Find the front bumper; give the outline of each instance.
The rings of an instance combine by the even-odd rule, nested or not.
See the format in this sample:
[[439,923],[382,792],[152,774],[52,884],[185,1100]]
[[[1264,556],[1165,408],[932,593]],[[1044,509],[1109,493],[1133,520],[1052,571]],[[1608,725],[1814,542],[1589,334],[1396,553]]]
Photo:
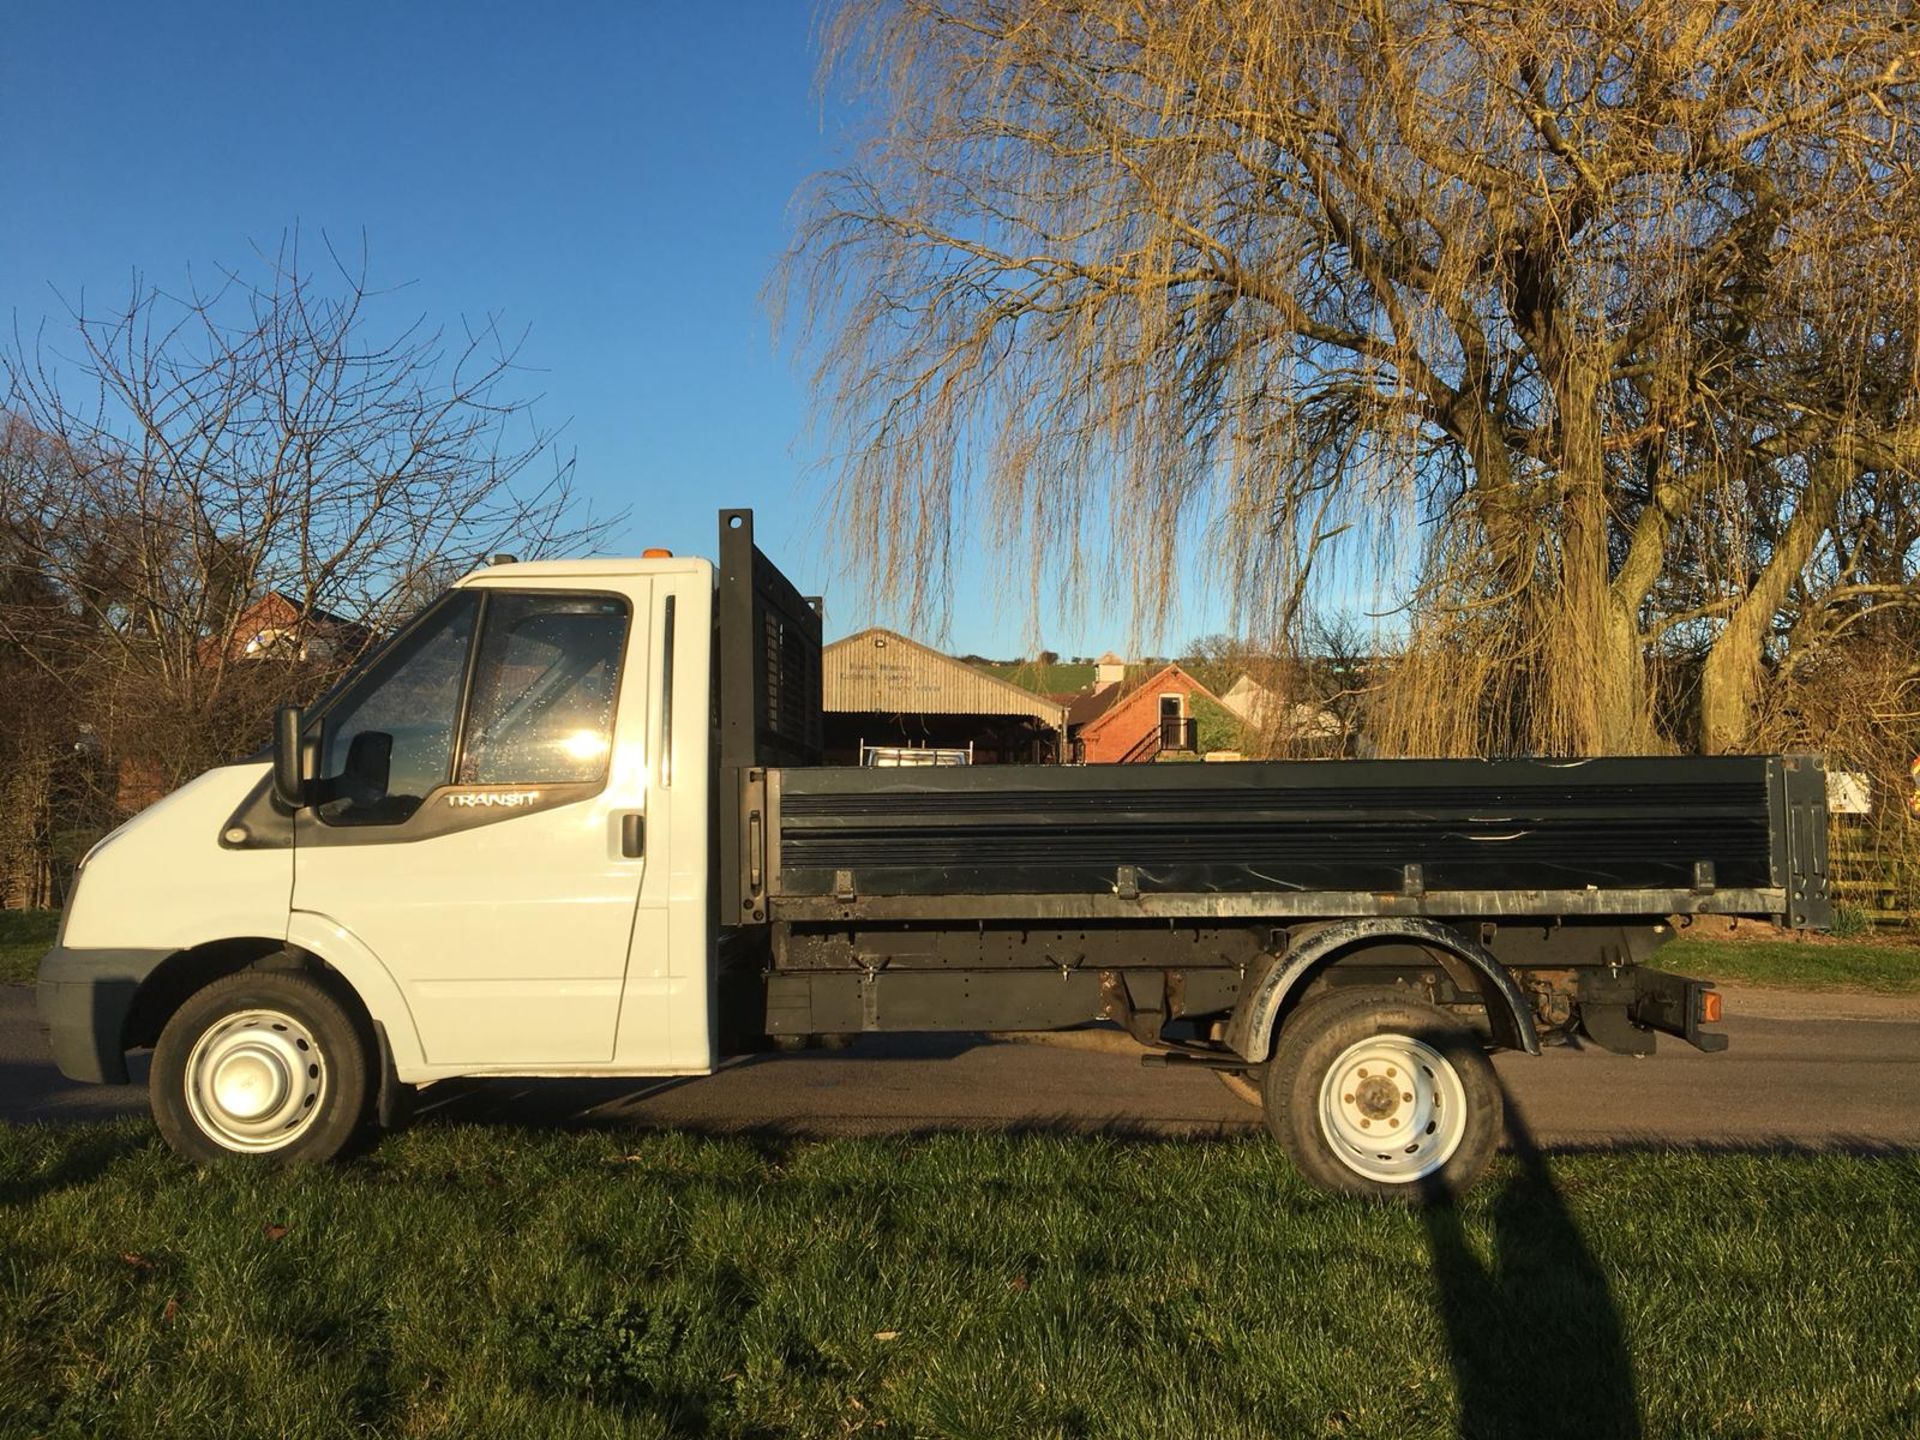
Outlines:
[[58,944],[40,962],[36,994],[38,1013],[60,1072],[71,1080],[94,1083],[124,1083],[129,1079],[123,1038],[126,1019],[141,983],[173,952],[165,950],[75,949]]

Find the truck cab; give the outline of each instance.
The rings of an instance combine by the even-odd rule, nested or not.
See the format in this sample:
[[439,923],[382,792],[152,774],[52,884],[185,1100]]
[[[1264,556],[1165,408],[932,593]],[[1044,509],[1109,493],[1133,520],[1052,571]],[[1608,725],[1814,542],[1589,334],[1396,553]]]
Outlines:
[[[40,983],[39,1000],[61,1069],[77,1079],[124,1080],[126,1049],[160,1041],[156,1028],[176,999],[232,975],[306,972],[353,999],[356,1027],[398,1082],[417,1085],[455,1074],[705,1073],[716,1061],[710,856],[713,567],[701,558],[495,563],[461,580],[299,721],[294,745],[301,772],[295,804],[276,793],[270,752],[210,771],[126,822],[87,855]],[[195,1113],[241,1149],[294,1148],[312,1126],[323,1096],[304,1096],[299,1045],[276,1041],[289,1017],[262,1003],[251,1021],[230,1027],[189,1066]],[[268,1096],[269,1132],[244,1108]]]

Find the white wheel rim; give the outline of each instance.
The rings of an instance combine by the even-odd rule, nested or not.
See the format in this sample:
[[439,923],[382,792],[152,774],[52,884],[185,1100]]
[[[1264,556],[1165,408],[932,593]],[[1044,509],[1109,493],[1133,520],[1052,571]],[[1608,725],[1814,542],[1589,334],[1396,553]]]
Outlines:
[[1319,1119],[1330,1148],[1345,1166],[1370,1180],[1391,1184],[1413,1183],[1439,1170],[1452,1157],[1465,1135],[1467,1123],[1465,1088],[1454,1066],[1434,1048],[1409,1036],[1383,1033],[1354,1043],[1339,1055],[1326,1072],[1320,1092]]
[[253,1009],[228,1015],[207,1029],[194,1044],[186,1063],[185,1085],[187,1106],[197,1126],[216,1143],[235,1152],[258,1153],[285,1148],[310,1128],[320,1113],[329,1083],[325,1058],[310,1030],[291,1016],[275,1010]]

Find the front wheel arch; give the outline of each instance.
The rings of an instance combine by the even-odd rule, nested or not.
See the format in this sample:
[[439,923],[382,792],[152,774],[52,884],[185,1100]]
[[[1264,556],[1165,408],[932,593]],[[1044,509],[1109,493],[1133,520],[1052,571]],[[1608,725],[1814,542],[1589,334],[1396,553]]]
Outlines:
[[120,1043],[122,1051],[154,1047],[169,1020],[193,995],[225,977],[252,969],[290,971],[308,974],[330,988],[336,998],[353,1013],[365,1036],[373,1036],[374,1016],[352,983],[321,957],[271,937],[232,937],[188,947],[170,956],[140,980],[121,1026]]
[[169,1020],[191,996],[219,979],[285,955],[290,963],[299,963],[286,953],[284,941],[270,937],[240,936],[205,942],[174,952],[139,981],[121,1025],[119,1040],[122,1051],[154,1047]]

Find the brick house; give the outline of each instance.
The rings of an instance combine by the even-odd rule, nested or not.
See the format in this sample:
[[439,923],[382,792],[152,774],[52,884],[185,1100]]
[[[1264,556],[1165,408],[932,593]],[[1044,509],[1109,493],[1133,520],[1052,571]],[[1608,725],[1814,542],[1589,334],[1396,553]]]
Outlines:
[[315,607],[304,607],[280,591],[269,591],[238,614],[224,636],[210,636],[200,644],[200,663],[212,667],[223,654],[228,661],[275,657],[326,662],[354,657],[369,646],[376,636],[370,628]]
[[[299,602],[277,590],[269,591],[243,608],[224,632],[205,636],[197,644],[197,660],[205,670],[270,660],[326,669],[346,664],[368,649],[378,637],[373,628],[315,607],[302,607]],[[173,787],[157,766],[123,758],[119,763],[115,787],[115,804],[123,814],[132,814],[158,801]]]
[[1087,698],[1104,702],[1096,712],[1073,728],[1074,757],[1088,763],[1135,763],[1153,760],[1164,754],[1195,754],[1198,750],[1196,703],[1203,701],[1220,708],[1219,698],[1176,663],[1170,663],[1125,688],[1115,685]]

